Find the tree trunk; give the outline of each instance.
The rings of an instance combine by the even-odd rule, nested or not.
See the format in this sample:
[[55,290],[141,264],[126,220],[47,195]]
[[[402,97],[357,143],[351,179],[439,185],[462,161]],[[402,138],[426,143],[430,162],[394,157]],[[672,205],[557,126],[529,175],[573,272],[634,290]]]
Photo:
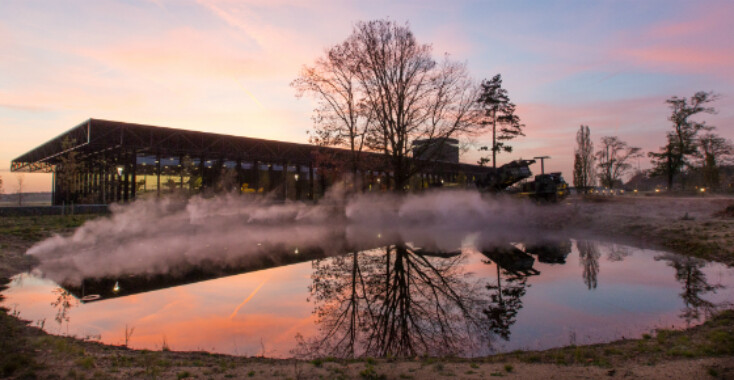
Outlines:
[[493,168],[496,169],[496,155],[497,151],[496,140],[496,116],[497,115],[493,116],[492,135],[493,140],[492,145],[492,156],[493,154],[492,160]]

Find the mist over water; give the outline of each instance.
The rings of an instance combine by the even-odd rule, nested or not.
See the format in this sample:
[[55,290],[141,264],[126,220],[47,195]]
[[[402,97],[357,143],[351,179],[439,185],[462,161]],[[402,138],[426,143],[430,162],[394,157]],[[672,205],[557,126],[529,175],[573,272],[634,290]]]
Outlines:
[[362,194],[346,197],[338,188],[317,204],[294,203],[274,203],[263,198],[234,195],[224,195],[212,198],[194,197],[189,199],[167,198],[137,201],[127,205],[112,205],[111,216],[88,221],[69,237],[54,236],[33,246],[28,252],[40,260],[39,271],[58,283],[77,284],[84,278],[113,277],[129,274],[166,274],[201,265],[247,265],[248,261],[260,259],[271,251],[319,249],[327,256],[404,242],[433,251],[452,251],[469,244],[479,248],[519,238],[541,238],[559,233],[555,228],[571,210],[567,205],[537,205],[529,201],[501,196],[484,196],[475,191],[439,191],[401,196],[390,194]]

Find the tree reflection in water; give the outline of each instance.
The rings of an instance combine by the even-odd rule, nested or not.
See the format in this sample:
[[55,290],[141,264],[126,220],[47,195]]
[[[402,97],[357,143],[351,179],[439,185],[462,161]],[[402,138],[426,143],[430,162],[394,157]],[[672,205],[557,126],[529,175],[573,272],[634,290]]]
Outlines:
[[626,257],[630,256],[632,252],[630,250],[628,246],[617,244],[613,243],[609,245],[608,261],[615,262],[623,261]]
[[[487,288],[490,292],[490,303],[485,310],[490,324],[490,331],[505,340],[509,340],[511,327],[516,321],[517,312],[523,307],[521,298],[526,294],[526,288],[530,286],[527,282],[529,276],[540,274],[532,268],[535,259],[513,246],[504,246],[481,252],[496,264],[497,285],[488,284]],[[503,285],[502,275],[505,276]]]
[[706,265],[706,261],[697,258],[677,255],[673,254],[665,254],[655,258],[655,260],[665,260],[669,266],[675,269],[675,279],[683,285],[683,291],[680,296],[684,302],[684,308],[679,316],[685,320],[689,327],[693,321],[700,321],[702,317],[709,318],[720,306],[701,297],[708,293],[715,293],[717,289],[723,288],[721,284],[712,285],[708,283],[706,276],[701,269]]
[[53,290],[53,292],[57,297],[55,301],[50,304],[56,309],[55,321],[59,324],[60,331],[64,322],[67,322],[67,327],[70,320],[68,313],[70,309],[78,305],[78,302],[74,296],[69,292],[62,288],[58,287]]
[[582,276],[585,284],[589,290],[596,289],[598,284],[597,277],[600,269],[599,266],[599,262],[600,254],[596,242],[585,240],[580,240],[576,242],[579,255],[579,260],[580,264],[583,268]]
[[421,355],[450,355],[475,352],[482,345],[490,345],[490,324],[484,310],[488,307],[486,289],[471,279],[463,269],[463,255],[448,257],[432,257],[425,253],[419,253],[402,243],[387,248],[360,252],[314,262],[313,283],[310,290],[316,305],[315,312],[320,336],[306,340],[301,338],[298,349],[293,353],[303,356],[343,356],[406,357]]

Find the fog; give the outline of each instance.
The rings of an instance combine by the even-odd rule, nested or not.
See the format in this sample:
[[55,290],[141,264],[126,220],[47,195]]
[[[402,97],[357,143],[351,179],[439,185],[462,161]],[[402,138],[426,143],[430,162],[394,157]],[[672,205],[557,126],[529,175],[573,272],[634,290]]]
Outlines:
[[308,249],[322,250],[325,255],[334,255],[403,242],[432,251],[453,251],[469,244],[478,248],[506,241],[521,239],[541,239],[558,233],[557,227],[572,211],[569,205],[537,205],[529,201],[500,195],[490,196],[473,191],[435,191],[412,195],[376,194],[360,194],[347,197],[337,187],[316,205],[297,202],[275,203],[265,198],[232,194],[209,198],[198,196],[188,199],[174,197],[136,201],[126,205],[113,205],[109,216],[90,220],[66,237],[57,235],[36,244],[27,252],[40,260],[39,271],[58,283],[76,285],[84,278],[115,277],[132,274],[162,274],[202,265],[241,266],[267,257],[271,259],[286,252],[297,254]]

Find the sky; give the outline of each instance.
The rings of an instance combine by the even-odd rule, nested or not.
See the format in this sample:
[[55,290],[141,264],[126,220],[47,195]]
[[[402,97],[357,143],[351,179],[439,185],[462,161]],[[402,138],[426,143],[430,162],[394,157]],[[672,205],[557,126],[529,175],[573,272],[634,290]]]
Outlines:
[[[312,64],[327,48],[348,38],[355,22],[385,18],[410,25],[419,42],[432,44],[436,59],[444,55],[465,63],[476,82],[499,73],[525,127],[526,137],[514,141],[514,152],[499,156],[498,163],[547,154],[546,171],[561,171],[570,182],[576,133],[582,123],[589,126],[596,145],[602,136],[615,135],[648,153],[664,145],[665,133],[671,128],[666,98],[691,96],[698,91],[718,92],[717,114],[701,117],[724,137],[734,139],[734,3],[730,1],[430,1],[134,0],[1,0],[0,5],[0,172],[6,194],[17,188],[16,173],[9,173],[10,161],[89,118],[104,119],[296,142],[306,142],[315,100],[297,97],[290,84],[304,65]],[[24,191],[50,191],[50,174],[24,174]],[[480,155],[474,149],[462,155],[463,162],[475,162]],[[633,165],[645,169],[651,165],[645,156]],[[477,137],[473,144],[485,146],[491,137]]]

